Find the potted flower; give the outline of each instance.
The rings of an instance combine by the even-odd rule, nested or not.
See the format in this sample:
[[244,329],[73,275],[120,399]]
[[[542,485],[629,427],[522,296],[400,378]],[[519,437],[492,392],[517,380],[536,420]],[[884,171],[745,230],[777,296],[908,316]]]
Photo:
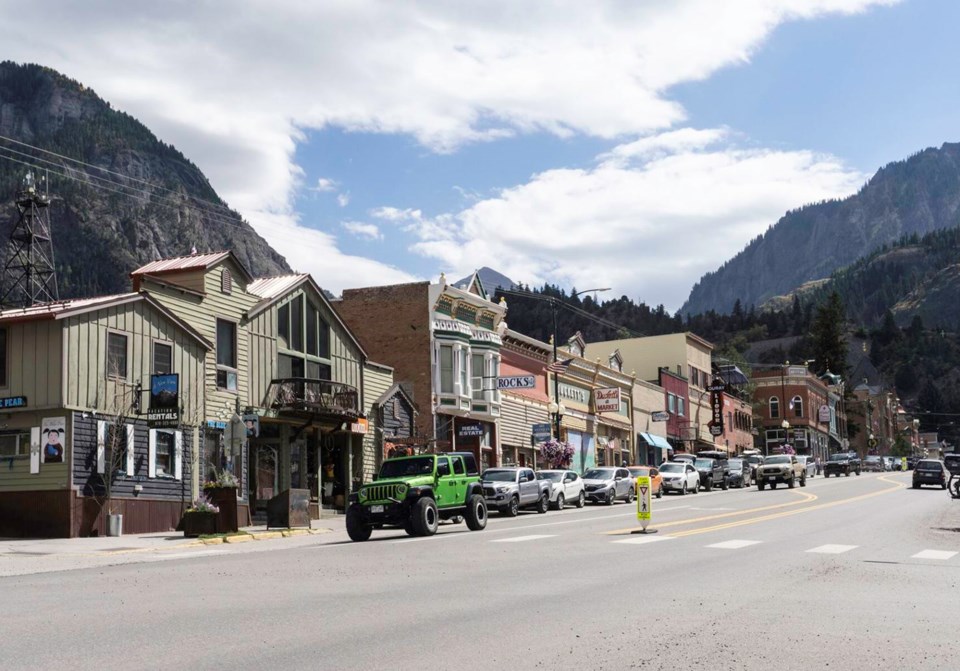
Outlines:
[[193,537],[204,535],[214,534],[218,532],[218,517],[221,509],[211,501],[205,494],[201,494],[186,511],[183,517],[182,525],[185,537]]
[[549,469],[565,469],[570,467],[574,454],[574,449],[571,444],[551,438],[540,446],[540,460],[546,464]]
[[219,510],[219,530],[222,532],[239,531],[238,519],[237,500],[239,483],[237,477],[230,471],[226,469],[214,472],[214,477],[203,484],[204,493]]

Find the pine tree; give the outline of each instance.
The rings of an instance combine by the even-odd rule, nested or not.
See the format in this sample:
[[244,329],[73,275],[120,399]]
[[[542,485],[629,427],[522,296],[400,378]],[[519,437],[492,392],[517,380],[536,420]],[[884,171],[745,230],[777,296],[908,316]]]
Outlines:
[[847,368],[846,357],[847,352],[846,329],[846,314],[844,306],[838,293],[834,291],[830,295],[825,303],[818,307],[812,326],[811,336],[816,369],[820,374],[827,370],[845,377]]

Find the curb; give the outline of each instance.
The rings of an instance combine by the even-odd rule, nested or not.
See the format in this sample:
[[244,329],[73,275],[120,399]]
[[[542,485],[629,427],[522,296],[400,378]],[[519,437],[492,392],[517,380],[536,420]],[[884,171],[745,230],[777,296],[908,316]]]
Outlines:
[[235,535],[227,536],[222,539],[225,542],[230,544],[237,543],[250,542],[254,540],[253,536],[246,534],[242,534],[240,535]]
[[264,532],[251,532],[250,535],[255,541],[281,538],[283,534],[279,531],[268,531]]

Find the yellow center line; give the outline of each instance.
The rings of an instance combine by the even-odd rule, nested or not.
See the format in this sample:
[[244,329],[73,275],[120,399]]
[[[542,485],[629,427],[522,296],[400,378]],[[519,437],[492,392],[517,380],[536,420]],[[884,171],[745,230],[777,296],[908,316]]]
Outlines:
[[[826,503],[810,506],[803,508],[745,520],[741,520],[713,526],[672,533],[670,537],[682,537],[700,534],[782,518],[798,514],[825,509],[866,499],[885,494],[904,488],[906,485],[902,483],[893,483],[893,487],[857,496]],[[877,479],[887,482],[893,482],[885,479],[885,475]]]
[[[800,500],[755,508],[748,509],[674,521],[656,525],[657,529],[708,521],[777,509],[794,506],[812,501],[819,498],[815,495],[792,490],[787,490],[788,492],[802,497]],[[629,534],[636,529],[636,526],[628,528],[604,532],[607,535],[622,535]]]

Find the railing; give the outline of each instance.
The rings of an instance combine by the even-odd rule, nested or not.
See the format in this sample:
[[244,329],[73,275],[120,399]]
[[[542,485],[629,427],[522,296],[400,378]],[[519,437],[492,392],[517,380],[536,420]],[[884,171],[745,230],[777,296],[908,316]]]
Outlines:
[[267,399],[269,408],[277,410],[315,412],[339,415],[346,417],[355,418],[359,416],[359,397],[357,389],[349,385],[323,380],[304,378],[285,378],[271,380]]

